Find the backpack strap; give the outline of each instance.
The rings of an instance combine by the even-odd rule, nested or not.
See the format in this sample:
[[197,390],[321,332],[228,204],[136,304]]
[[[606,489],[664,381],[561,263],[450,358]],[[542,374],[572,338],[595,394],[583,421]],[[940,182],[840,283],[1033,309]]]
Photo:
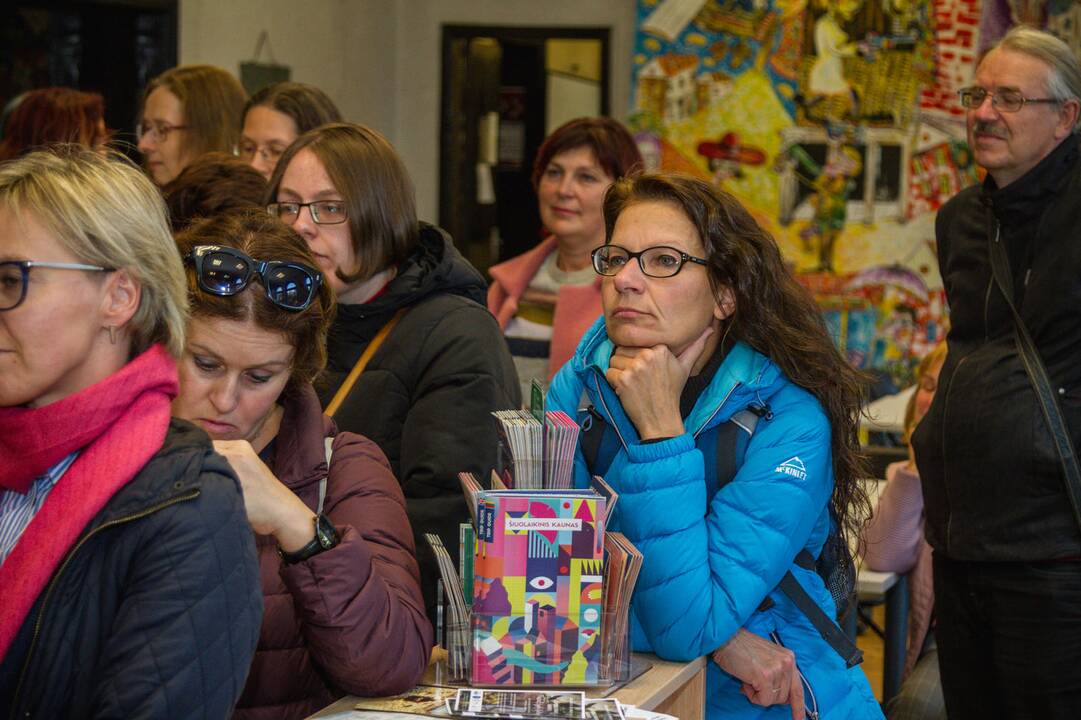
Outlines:
[[[791,602],[805,615],[821,636],[845,662],[848,669],[862,663],[863,653],[852,640],[840,627],[835,620],[831,619],[809,595],[791,572],[787,571],[779,583],[780,589]],[[809,551],[802,549],[795,559],[795,564],[803,569],[816,571],[816,561]]]
[[[580,426],[579,441],[587,469],[591,476],[604,473],[596,471],[607,425],[600,413],[591,405],[579,411],[580,419]],[[606,472],[609,461],[604,468]]]
[[741,432],[746,433],[748,437],[753,435],[759,418],[757,414],[749,409],[745,409],[734,414],[727,422],[723,423],[717,428],[716,443],[716,475],[718,483],[718,490],[726,485],[735,477],[742,460],[739,456],[738,447]]

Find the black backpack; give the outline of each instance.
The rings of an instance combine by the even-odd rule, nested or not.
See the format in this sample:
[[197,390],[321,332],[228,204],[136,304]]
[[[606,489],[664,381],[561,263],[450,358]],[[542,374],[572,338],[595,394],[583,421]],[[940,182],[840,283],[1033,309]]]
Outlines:
[[[782,578],[778,587],[809,620],[822,637],[838,654],[849,668],[862,663],[863,653],[838,623],[856,608],[855,566],[849,546],[839,532],[836,520],[831,510],[831,530],[817,560],[804,548],[794,559],[795,565],[808,570],[813,569],[822,578],[837,607],[837,618],[831,618],[813,601],[789,570]],[[773,419],[773,414],[768,404],[753,403],[717,427],[715,447],[704,449],[706,462],[710,461],[710,451],[715,452],[718,491],[734,478],[740,464],[738,456],[740,433],[752,436],[759,421]],[[605,475],[620,446],[618,434],[610,430],[603,417],[591,404],[579,411],[580,436],[579,440],[586,466],[591,475]],[[758,610],[765,610],[773,604],[768,596]]]

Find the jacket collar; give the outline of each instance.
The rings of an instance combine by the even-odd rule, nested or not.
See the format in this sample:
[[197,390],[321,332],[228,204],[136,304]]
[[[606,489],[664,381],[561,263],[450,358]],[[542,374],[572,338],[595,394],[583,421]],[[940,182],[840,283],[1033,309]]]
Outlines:
[[[708,388],[702,393],[685,422],[686,431],[696,434],[707,428],[728,420],[734,414],[753,402],[765,405],[785,381],[781,372],[769,359],[741,341],[737,341],[725,358]],[[596,408],[605,414],[625,432],[624,438],[638,439],[632,424],[623,411],[616,394],[604,379],[615,346],[608,337],[603,316],[587,330],[572,361],[572,368],[584,385]]]
[[1038,217],[1047,206],[1049,198],[1058,194],[1069,180],[1079,152],[1078,137],[1072,133],[1026,174],[1004,188],[999,188],[991,176],[986,175],[981,192],[981,200],[991,208],[996,218],[1004,225],[1017,225],[1027,223]]
[[283,414],[276,442],[275,456],[272,469],[281,482],[295,492],[299,489],[319,480],[326,475],[325,438],[336,433],[333,421],[323,414],[317,395],[310,383],[304,383],[297,387],[287,389],[283,395]]

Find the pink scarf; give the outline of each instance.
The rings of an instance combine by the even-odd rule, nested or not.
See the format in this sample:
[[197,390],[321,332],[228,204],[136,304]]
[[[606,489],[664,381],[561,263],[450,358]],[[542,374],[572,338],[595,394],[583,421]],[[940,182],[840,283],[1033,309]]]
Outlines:
[[33,518],[0,568],[0,584],[5,599],[0,605],[0,657],[4,656],[39,594],[89,522],[118,490],[127,484],[162,446],[169,423],[171,401],[178,392],[176,364],[162,346],[155,345],[111,376],[75,394],[40,408],[0,408],[0,487],[26,493],[32,480],[78,449],[81,453],[52,489],[38,513]]

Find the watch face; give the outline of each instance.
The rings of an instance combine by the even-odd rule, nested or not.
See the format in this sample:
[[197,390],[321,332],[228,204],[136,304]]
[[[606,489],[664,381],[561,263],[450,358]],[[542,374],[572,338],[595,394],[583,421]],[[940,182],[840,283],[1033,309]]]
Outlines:
[[317,518],[315,526],[316,528],[316,538],[323,549],[329,549],[333,547],[338,543],[339,539],[338,533],[332,524],[326,516],[321,514]]

